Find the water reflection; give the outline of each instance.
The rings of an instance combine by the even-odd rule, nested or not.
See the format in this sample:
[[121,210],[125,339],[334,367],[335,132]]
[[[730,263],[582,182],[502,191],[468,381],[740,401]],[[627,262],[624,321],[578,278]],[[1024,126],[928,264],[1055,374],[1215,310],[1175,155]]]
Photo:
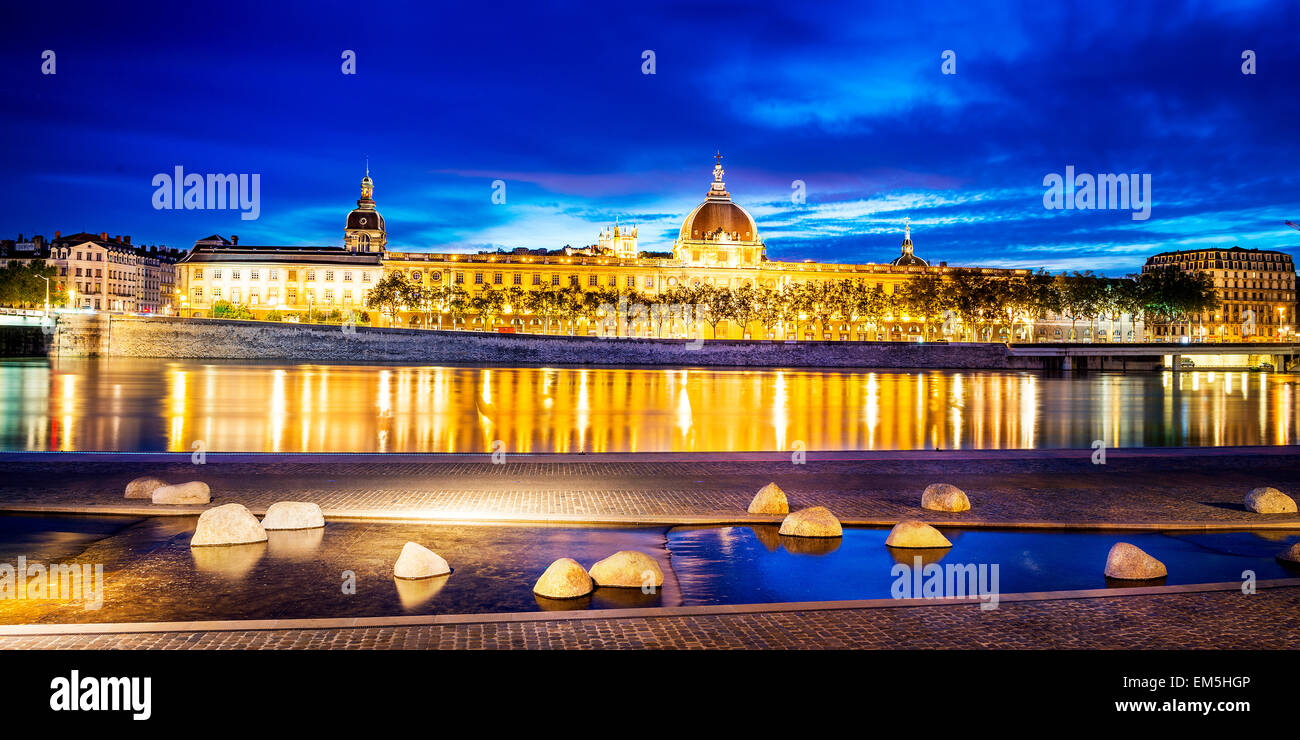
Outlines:
[[499,439],[502,452],[596,452],[894,449],[1086,448],[1099,438],[1112,447],[1298,444],[1296,376],[1277,373],[1203,372],[1053,376],[1024,372],[910,372],[648,368],[532,368],[216,363],[112,359],[0,362],[0,448],[14,450],[189,451],[199,439],[212,451],[301,452],[491,452]]

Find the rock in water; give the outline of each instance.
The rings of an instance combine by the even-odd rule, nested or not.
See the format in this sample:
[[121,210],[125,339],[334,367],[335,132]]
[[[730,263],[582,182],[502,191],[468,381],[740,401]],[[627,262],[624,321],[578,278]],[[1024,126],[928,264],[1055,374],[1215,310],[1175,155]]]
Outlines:
[[921,505],[923,509],[948,512],[962,512],[970,509],[970,502],[965,492],[955,486],[945,483],[936,483],[928,486],[923,492]]
[[290,530],[320,528],[325,526],[322,511],[317,503],[305,502],[292,502],[287,501],[273,503],[268,509],[262,521],[263,528],[269,530]]
[[186,483],[162,486],[153,491],[151,499],[153,504],[206,504],[211,502],[209,486],[201,481],[192,481]]
[[1130,543],[1118,542],[1108,552],[1104,575],[1109,578],[1131,580],[1146,580],[1162,578],[1168,574],[1164,564]]
[[152,499],[153,492],[158,488],[169,485],[166,482],[158,478],[150,476],[145,476],[134,479],[127,484],[125,491],[125,498],[130,499]]
[[209,509],[203,512],[199,519],[195,534],[191,541],[191,546],[232,545],[259,542],[264,542],[268,539],[265,531],[254,515],[242,504],[232,503]]
[[827,508],[818,506],[799,510],[786,516],[782,523],[779,531],[781,535],[801,537],[842,537],[842,528],[840,522]]
[[1258,513],[1266,514],[1285,513],[1297,513],[1297,504],[1293,499],[1275,488],[1269,487],[1260,487],[1252,490],[1245,496],[1245,505],[1248,510]]
[[950,541],[938,530],[925,522],[913,519],[906,519],[897,523],[890,532],[885,542],[886,546],[897,548],[948,548],[952,546]]
[[596,585],[602,587],[614,587],[637,588],[645,586],[661,587],[664,579],[662,570],[656,560],[647,554],[638,551],[624,550],[595,563],[588,574]]
[[751,514],[763,514],[784,515],[789,513],[789,504],[785,493],[778,485],[773,482],[762,487],[754,497],[748,507],[747,512]]
[[555,599],[565,599],[582,597],[593,591],[593,581],[585,569],[571,558],[560,558],[552,563],[534,585],[534,593],[543,597]]
[[449,565],[445,559],[423,546],[413,542],[406,542],[394,566],[394,576],[403,579],[421,579],[451,573]]
[[1300,564],[1300,542],[1296,542],[1292,547],[1276,556],[1278,559],[1294,563]]

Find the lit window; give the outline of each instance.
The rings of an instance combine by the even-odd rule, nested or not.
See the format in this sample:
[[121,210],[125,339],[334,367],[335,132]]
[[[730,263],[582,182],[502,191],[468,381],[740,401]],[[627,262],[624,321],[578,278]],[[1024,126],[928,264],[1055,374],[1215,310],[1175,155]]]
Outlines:
[[306,270],[306,281],[315,281],[316,274],[314,270]]
[[351,271],[345,271],[343,274],[343,281],[347,282],[351,282],[353,278],[353,275]]
[[333,271],[326,271],[324,276],[325,281],[334,281],[334,275]]

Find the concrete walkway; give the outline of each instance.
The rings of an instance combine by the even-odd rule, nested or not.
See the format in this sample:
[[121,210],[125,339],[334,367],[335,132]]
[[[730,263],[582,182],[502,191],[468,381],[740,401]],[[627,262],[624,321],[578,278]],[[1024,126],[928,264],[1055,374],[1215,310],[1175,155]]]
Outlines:
[[676,609],[371,620],[371,625],[277,628],[262,624],[220,624],[205,629],[198,623],[114,630],[108,625],[35,625],[40,631],[0,626],[0,649],[361,649],[989,649],[1300,649],[1300,586],[1292,579],[1246,596],[1235,583],[1208,587],[1184,586],[1008,597],[996,609],[984,611],[974,603],[905,605],[900,602],[844,607],[828,604],[682,608]]

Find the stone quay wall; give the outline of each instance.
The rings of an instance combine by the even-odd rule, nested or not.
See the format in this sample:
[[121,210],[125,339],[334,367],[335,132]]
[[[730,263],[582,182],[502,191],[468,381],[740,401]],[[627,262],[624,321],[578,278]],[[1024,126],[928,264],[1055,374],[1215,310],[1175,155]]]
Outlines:
[[308,361],[315,362],[394,362],[456,364],[729,366],[955,369],[1048,369],[1043,358],[1010,357],[1005,345],[982,343],[917,344],[893,342],[706,340],[702,343],[676,339],[578,337],[358,327],[346,332],[342,326],[158,317],[128,317],[102,315],[69,317],[61,321],[53,352],[61,356]]
[[0,357],[14,358],[19,357],[40,357],[48,354],[52,337],[51,333],[44,331],[40,325],[34,324],[24,324],[20,325],[6,324],[0,326]]

